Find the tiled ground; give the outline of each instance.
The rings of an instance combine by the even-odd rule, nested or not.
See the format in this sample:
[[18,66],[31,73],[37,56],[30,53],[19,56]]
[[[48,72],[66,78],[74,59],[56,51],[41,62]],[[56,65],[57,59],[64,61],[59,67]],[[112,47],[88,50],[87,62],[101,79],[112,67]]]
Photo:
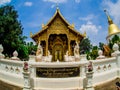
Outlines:
[[[115,83],[118,81],[119,82],[120,82],[120,78],[116,78],[116,79],[103,84],[96,86],[95,85],[95,90],[117,90],[116,87]],[[22,88],[20,87],[16,87],[18,86],[11,85],[2,81],[0,81],[0,90],[22,90]]]

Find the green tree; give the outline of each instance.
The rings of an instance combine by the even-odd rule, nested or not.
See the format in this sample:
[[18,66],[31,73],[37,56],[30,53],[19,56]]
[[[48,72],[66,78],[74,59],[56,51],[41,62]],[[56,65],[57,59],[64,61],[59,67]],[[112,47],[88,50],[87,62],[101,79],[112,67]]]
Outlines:
[[98,47],[97,46],[93,46],[92,51],[90,52],[88,52],[87,57],[88,60],[95,60],[98,56]]
[[[120,37],[118,35],[114,35],[113,38],[109,41],[109,47],[110,47],[110,49],[112,50],[112,47],[113,47],[114,43],[117,43],[119,46],[120,47]],[[119,49],[120,49],[120,48]]]
[[[4,6],[0,7],[0,44],[2,44],[4,48],[4,52],[3,53],[7,56],[11,57],[14,50],[17,50],[19,55],[21,52],[22,53],[21,51],[20,53],[20,49],[22,45],[23,47],[25,43],[24,39],[27,37],[22,36],[23,29],[21,24],[19,20],[18,21],[18,16],[17,12],[14,8],[13,6],[7,5],[8,6]],[[21,57],[20,55],[18,56],[22,58],[22,56]]]
[[99,49],[103,51],[103,47],[104,43],[100,42],[99,43]]
[[37,50],[37,45],[34,45],[33,42],[31,42],[27,43],[26,47],[27,45],[29,55],[35,55],[35,54]]
[[29,59],[29,55],[27,46],[23,44],[19,44],[19,48],[18,46],[17,50],[19,54],[18,56],[21,60],[26,61]]
[[80,44],[80,53],[82,54],[86,54],[88,51],[89,53],[92,48],[92,45],[89,39],[90,38],[86,38],[82,40]]

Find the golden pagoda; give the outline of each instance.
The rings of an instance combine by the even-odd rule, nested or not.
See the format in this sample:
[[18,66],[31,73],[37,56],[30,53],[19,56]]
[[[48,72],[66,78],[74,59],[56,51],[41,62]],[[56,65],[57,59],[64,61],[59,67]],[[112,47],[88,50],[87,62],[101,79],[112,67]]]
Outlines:
[[38,33],[34,34],[31,34],[31,38],[38,44],[39,42],[43,49],[43,55],[46,56],[48,55],[48,50],[52,56],[52,61],[58,61],[56,60],[63,61],[64,61],[64,55],[65,55],[67,51],[69,55],[73,55],[73,52],[76,42],[79,43],[80,43],[80,42],[85,36],[86,35],[82,34],[75,30],[74,26],[69,24],[65,19],[60,12],[61,11],[57,8],[55,13],[51,19],[50,19],[46,25],[44,24],[42,24],[42,31],[41,29]]
[[120,31],[117,25],[113,23],[112,19],[111,19],[106,10],[103,11],[106,13],[108,21],[109,26],[108,29],[108,36],[106,37],[107,41],[111,40],[111,38],[115,35],[116,35],[120,34]]

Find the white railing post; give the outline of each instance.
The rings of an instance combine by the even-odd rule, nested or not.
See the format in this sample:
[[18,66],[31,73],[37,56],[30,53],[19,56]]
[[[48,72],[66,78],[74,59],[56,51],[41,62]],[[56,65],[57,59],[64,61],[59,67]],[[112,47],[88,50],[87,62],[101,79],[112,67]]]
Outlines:
[[85,70],[86,66],[86,65],[88,62],[86,58],[86,55],[82,55],[80,56],[81,58],[80,62],[83,64],[80,66],[80,77],[85,77],[85,73],[86,69]]
[[120,52],[118,55],[117,53],[117,57],[116,60],[117,58],[117,62],[118,72],[118,77],[120,77]]
[[117,72],[117,76],[120,77],[119,74],[120,76],[120,56],[119,45],[116,43],[114,43],[113,47],[113,51],[114,51],[111,55],[111,56],[116,57],[117,61],[116,63],[117,65],[118,71]]
[[85,90],[94,90],[94,88],[92,84],[93,82],[93,72],[94,74],[93,70],[93,66],[91,61],[90,61],[86,68],[86,83],[83,84],[87,84],[85,86]]
[[24,82],[24,86],[23,90],[32,90],[31,87],[30,72],[29,67],[27,62],[24,62],[23,71]]
[[120,53],[118,54],[117,55],[117,65],[119,69],[120,67]]
[[83,65],[81,66],[80,67],[80,77],[84,77],[85,75],[85,66]]
[[86,72],[86,64],[88,64],[88,63],[87,59],[86,61],[80,61],[83,62],[80,67],[80,77],[85,78]]

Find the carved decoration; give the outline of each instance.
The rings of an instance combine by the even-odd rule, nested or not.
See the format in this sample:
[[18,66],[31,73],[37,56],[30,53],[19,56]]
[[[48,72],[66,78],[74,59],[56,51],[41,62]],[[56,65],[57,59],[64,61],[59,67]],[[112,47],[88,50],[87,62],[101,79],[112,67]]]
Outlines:
[[7,65],[6,66],[5,68],[7,72],[9,69]]
[[21,71],[19,69],[18,66],[15,70],[17,74]]
[[12,66],[11,65],[10,71],[13,72],[14,70]]
[[111,69],[111,65],[109,63],[108,68],[109,69]]
[[98,72],[100,72],[101,68],[99,65],[96,70]]
[[103,68],[104,72],[107,68],[106,65],[104,65]]

